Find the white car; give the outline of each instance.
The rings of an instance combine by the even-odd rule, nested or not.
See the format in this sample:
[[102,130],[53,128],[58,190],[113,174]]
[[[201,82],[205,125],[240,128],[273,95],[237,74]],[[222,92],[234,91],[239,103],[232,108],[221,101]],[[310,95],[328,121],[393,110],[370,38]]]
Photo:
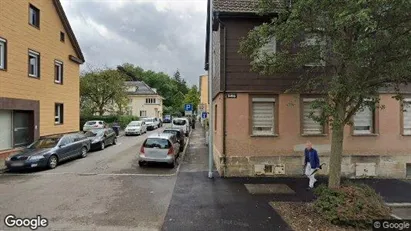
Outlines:
[[83,129],[84,132],[89,131],[93,129],[105,128],[109,126],[103,121],[97,120],[93,120],[95,121],[88,121],[84,124]]
[[145,122],[143,121],[133,121],[129,123],[125,129],[125,135],[140,135],[147,132],[147,127]]
[[146,123],[147,129],[148,130],[154,130],[158,128],[159,128],[159,121],[154,118],[146,118],[142,120]]
[[189,120],[186,118],[174,118],[172,121],[172,128],[178,128],[183,130],[186,136],[188,136],[190,132],[191,127],[190,126]]

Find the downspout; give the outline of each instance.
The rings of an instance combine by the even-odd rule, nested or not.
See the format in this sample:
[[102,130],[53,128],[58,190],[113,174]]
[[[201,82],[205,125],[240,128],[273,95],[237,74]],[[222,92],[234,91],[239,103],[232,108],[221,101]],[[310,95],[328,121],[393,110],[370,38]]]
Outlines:
[[[227,108],[226,103],[226,92],[227,88],[226,79],[226,58],[227,44],[226,27],[222,21],[221,21],[219,16],[217,13],[217,19],[223,30],[223,43],[224,47],[223,56],[221,60],[223,60],[223,65],[220,65],[221,68],[223,68],[223,75],[221,79],[225,80],[224,81],[223,92],[223,144],[222,142],[223,148],[223,166],[222,177],[224,177],[227,170],[226,146],[226,118],[226,112]],[[220,50],[220,54],[221,56],[221,52]],[[220,74],[221,76],[221,72],[220,70]]]

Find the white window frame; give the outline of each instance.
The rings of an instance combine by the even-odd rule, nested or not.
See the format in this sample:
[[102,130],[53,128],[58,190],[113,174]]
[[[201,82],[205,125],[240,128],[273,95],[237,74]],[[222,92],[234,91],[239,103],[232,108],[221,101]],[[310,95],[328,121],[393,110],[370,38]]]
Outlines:
[[[62,113],[64,113],[64,109],[62,110],[62,106],[64,108],[64,107],[62,103],[55,103],[55,123],[56,125],[61,124],[63,124],[62,117]],[[57,112],[56,110],[57,108]]]
[[[316,35],[307,35],[307,36],[302,44],[302,46],[315,46],[319,45],[320,47],[320,57],[324,58],[325,56],[325,51],[324,47],[326,46],[326,42],[325,39],[321,39],[320,36]],[[321,66],[325,66],[326,64],[324,60],[320,60],[318,63],[314,62],[306,64],[303,66],[316,67]],[[318,41],[319,40],[321,41]]]
[[[369,107],[365,107],[360,111],[356,111],[358,112],[352,117],[353,119],[353,135],[363,135],[374,134],[375,132],[376,121],[375,120],[375,110]],[[369,110],[370,112],[371,117],[370,122],[370,129],[368,130],[358,130],[354,129],[356,128],[355,122],[357,114],[358,115],[357,113],[364,113],[364,110]],[[371,99],[366,99],[366,101],[371,101]]]
[[[402,126],[402,134],[405,135],[411,135],[411,98],[406,98],[404,99],[403,100],[402,117],[403,121]],[[406,114],[409,113],[409,119],[407,122],[406,117],[407,119]],[[407,107],[408,109],[410,111],[407,111]]]
[[[29,7],[29,24],[35,27],[39,28],[40,26],[40,9],[39,9],[33,5],[30,4]],[[33,15],[36,18],[34,19],[33,20]],[[37,26],[35,22],[37,20]]]
[[3,71],[6,67],[6,62],[7,42],[5,39],[0,38],[0,69],[3,69]]
[[[261,97],[253,97],[252,99],[251,112],[252,110],[251,121],[251,130],[252,130],[251,134],[255,136],[265,136],[276,135],[276,99],[273,97],[269,97],[265,98]],[[271,123],[271,125],[269,126],[264,126],[267,128],[271,128],[271,129],[267,131],[262,131],[254,128],[258,127],[259,126],[255,126],[256,121],[256,117],[263,117],[261,116],[255,115],[254,109],[255,105],[261,103],[259,104],[265,103],[267,107],[269,104],[271,108],[272,118],[265,119],[267,123]],[[262,126],[259,127],[262,128]]]
[[156,98],[146,98],[146,104],[156,104]]
[[35,63],[33,71],[34,71],[34,74],[30,73],[31,69],[31,65],[30,60],[29,58],[29,75],[30,77],[39,78],[40,76],[39,72],[40,70],[40,53],[36,52],[32,50],[29,50],[29,57],[35,58],[36,62]]
[[140,116],[141,117],[147,117],[147,111],[145,110],[140,110],[140,114],[139,112]]
[[[57,66],[58,70],[58,73],[56,77],[56,73],[55,72],[54,81],[55,83],[62,84],[63,78],[63,62],[56,60],[55,59],[54,65],[56,69]],[[57,79],[55,78],[57,77]]]
[[[319,100],[323,100],[320,98],[303,98],[302,103],[303,103],[302,108],[302,117],[303,115],[302,124],[302,134],[305,135],[321,135],[325,133],[325,129],[323,124],[322,126],[321,123],[313,120],[312,118],[306,118],[305,114],[306,114],[305,108],[306,110],[306,105],[307,103],[312,111],[311,106],[311,105],[314,101]],[[306,132],[306,127],[305,129],[306,124],[305,123],[306,119],[313,123],[317,123],[318,124],[314,124],[319,127],[319,132]],[[311,113],[311,110],[310,112],[307,113]],[[321,112],[322,111],[318,112],[321,113]],[[321,110],[320,108],[319,110]]]

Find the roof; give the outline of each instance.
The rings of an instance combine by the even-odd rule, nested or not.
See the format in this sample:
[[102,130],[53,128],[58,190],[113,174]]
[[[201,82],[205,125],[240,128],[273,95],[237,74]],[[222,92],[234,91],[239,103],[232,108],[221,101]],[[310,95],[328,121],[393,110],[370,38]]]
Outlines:
[[213,0],[214,10],[216,12],[227,12],[244,13],[257,12],[257,7],[259,0]]
[[132,95],[157,95],[159,94],[155,91],[145,83],[142,81],[127,81],[126,80],[125,85],[129,87],[134,86],[138,87],[137,88],[136,91],[131,92],[129,91],[128,90],[127,94]]
[[77,57],[75,57],[71,55],[69,56],[70,60],[71,60],[80,64],[84,63],[85,59],[79,45],[74,33],[67,18],[61,3],[60,0],[53,0],[53,3],[56,9],[62,23],[72,45],[76,53]]

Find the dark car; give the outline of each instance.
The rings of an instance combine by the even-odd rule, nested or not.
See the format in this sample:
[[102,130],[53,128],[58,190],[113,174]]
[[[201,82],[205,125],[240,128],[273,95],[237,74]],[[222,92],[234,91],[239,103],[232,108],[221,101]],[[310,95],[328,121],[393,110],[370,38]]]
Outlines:
[[171,115],[166,115],[163,120],[163,123],[171,123],[172,119]]
[[29,168],[42,168],[47,167],[51,169],[55,168],[59,162],[78,157],[86,157],[90,147],[90,141],[84,134],[76,133],[75,134],[55,135],[42,137],[31,144],[18,153],[8,157],[5,161],[7,168],[11,170]]
[[169,133],[174,134],[177,138],[180,144],[180,151],[183,151],[185,146],[185,135],[183,130],[179,128],[168,128],[164,130],[163,133]]
[[91,149],[93,150],[97,150],[97,149],[101,150],[105,149],[106,146],[111,145],[115,145],[117,142],[117,136],[115,132],[112,128],[104,128],[102,129],[93,129],[85,133],[85,136],[89,138],[91,142]]

